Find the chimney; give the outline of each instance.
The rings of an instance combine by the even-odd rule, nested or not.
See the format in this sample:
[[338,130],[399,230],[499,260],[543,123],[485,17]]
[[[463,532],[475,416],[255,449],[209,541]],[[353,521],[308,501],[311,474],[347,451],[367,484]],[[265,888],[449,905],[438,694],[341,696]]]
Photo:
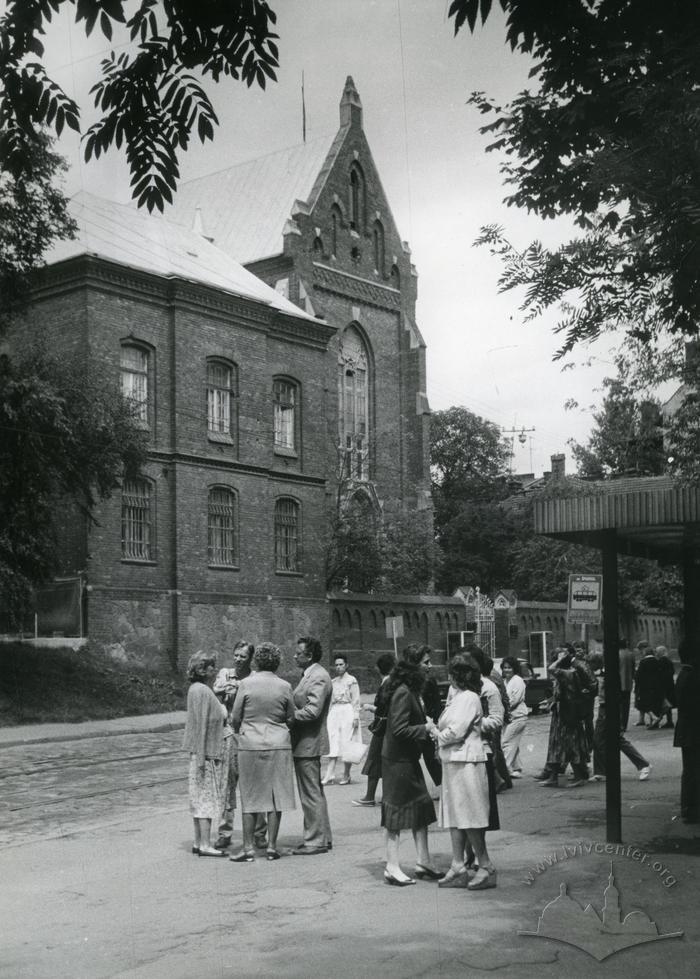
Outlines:
[[341,127],[351,126],[355,125],[359,128],[362,128],[362,105],[352,77],[348,76],[346,80],[342,97],[340,103],[340,123]]
[[551,462],[551,477],[554,479],[562,479],[566,476],[565,461],[565,454],[563,453],[552,454],[550,458]]

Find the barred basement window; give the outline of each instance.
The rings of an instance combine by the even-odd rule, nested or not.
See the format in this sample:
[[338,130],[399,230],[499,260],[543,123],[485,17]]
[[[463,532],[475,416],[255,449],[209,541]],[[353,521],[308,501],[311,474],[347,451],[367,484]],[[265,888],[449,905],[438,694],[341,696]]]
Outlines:
[[235,395],[235,381],[234,370],[230,365],[220,361],[211,360],[207,362],[207,419],[208,435],[213,436],[224,436],[233,437],[233,411]]
[[151,495],[151,486],[146,480],[130,480],[123,483],[122,490],[122,508],[121,512],[122,534],[122,559],[151,561],[153,557],[153,537]]
[[237,566],[236,495],[234,491],[221,487],[215,487],[209,490],[208,503],[208,564],[219,566]]
[[274,379],[273,385],[274,435],[274,448],[291,451],[296,451],[298,387],[294,382],[283,379]]
[[288,498],[282,498],[276,501],[274,519],[275,547],[275,571],[290,572],[299,572],[301,568],[300,541],[300,506],[295,500]]
[[140,347],[126,344],[121,347],[120,363],[121,375],[121,388],[123,397],[132,404],[137,421],[148,425],[148,352]]

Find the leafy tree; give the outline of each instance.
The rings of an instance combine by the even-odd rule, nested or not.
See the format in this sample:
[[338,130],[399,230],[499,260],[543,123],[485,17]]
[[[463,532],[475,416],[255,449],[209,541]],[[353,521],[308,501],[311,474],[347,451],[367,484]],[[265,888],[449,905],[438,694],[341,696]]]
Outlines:
[[69,499],[89,520],[97,500],[108,498],[124,473],[136,473],[145,458],[144,436],[134,423],[132,410],[114,386],[78,375],[67,365],[60,365],[36,353],[13,363],[6,355],[0,356],[0,592],[12,622],[20,623],[31,604],[33,588],[48,580],[56,570],[56,519]]
[[508,493],[506,474],[510,452],[497,426],[462,407],[452,407],[443,411],[435,411],[431,417],[431,446],[430,451],[436,538],[444,558],[438,573],[437,584],[439,590],[451,592],[459,584],[476,583],[485,591],[502,582],[500,577],[503,572],[503,551],[508,534],[507,526],[497,505]]
[[46,135],[24,136],[27,164],[21,175],[15,176],[0,167],[0,331],[8,325],[10,312],[26,299],[30,284],[32,271],[36,269],[46,249],[56,240],[74,238],[75,223],[67,210],[67,201],[56,183],[66,169],[65,161],[51,150],[50,142]]
[[625,475],[658,475],[666,471],[666,455],[664,451],[659,402],[650,399],[640,402],[620,379],[607,378],[604,382],[606,393],[600,410],[593,414],[595,426],[586,445],[582,445],[572,440],[570,443],[580,476],[597,479]]
[[178,154],[186,149],[194,132],[202,142],[212,139],[218,121],[210,101],[195,73],[217,82],[223,77],[265,87],[267,79],[274,80],[279,57],[273,26],[277,18],[265,0],[137,0],[135,5],[124,0],[8,0],[0,25],[0,165],[16,178],[28,170],[27,135],[35,135],[44,125],[60,135],[65,126],[80,131],[80,108],[47,74],[42,64],[44,30],[55,14],[68,13],[90,35],[96,25],[109,41],[120,27],[135,46],[135,51],[112,52],[102,61],[100,74],[92,90],[95,106],[103,113],[85,135],[85,159],[123,146],[132,177],[132,194],[140,205],[163,210],[165,200],[171,203],[179,175]]
[[432,413],[431,418],[430,451],[433,500],[440,519],[450,516],[462,501],[492,500],[497,488],[503,493],[509,457],[509,449],[497,426],[464,408],[459,406]]
[[[627,383],[640,382],[641,389],[680,371],[683,347],[676,340],[695,336],[700,315],[700,183],[697,178],[700,137],[700,5],[683,0],[658,3],[622,0],[499,0],[506,17],[506,37],[511,47],[534,58],[533,90],[522,92],[509,105],[499,106],[483,93],[474,93],[470,102],[491,119],[481,130],[493,139],[486,149],[503,153],[502,173],[509,192],[507,203],[546,218],[568,215],[581,227],[581,234],[557,249],[545,249],[539,242],[517,249],[500,226],[485,227],[476,242],[487,246],[502,260],[501,290],[525,289],[521,307],[530,318],[555,305],[561,309],[559,358],[612,329],[621,334],[628,361]],[[449,10],[457,32],[467,23],[471,31],[491,14],[492,0],[453,0]],[[689,452],[681,420],[672,422],[672,436],[680,439],[678,463],[700,478],[697,448]],[[634,368],[641,357],[643,372]]]

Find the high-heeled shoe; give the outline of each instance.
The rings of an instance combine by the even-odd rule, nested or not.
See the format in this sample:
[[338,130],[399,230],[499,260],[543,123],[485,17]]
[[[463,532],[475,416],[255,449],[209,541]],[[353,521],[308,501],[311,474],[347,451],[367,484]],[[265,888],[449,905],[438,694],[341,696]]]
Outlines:
[[244,862],[254,862],[255,858],[254,852],[246,851],[242,851],[229,857],[230,861],[239,863]]
[[384,880],[387,884],[400,887],[403,887],[416,884],[416,880],[409,877],[404,880],[400,880],[387,871],[384,871]]
[[457,870],[450,868],[444,876],[438,880],[438,888],[466,888],[469,884],[469,875],[466,866]]
[[193,855],[199,855],[199,847],[194,845],[193,844],[191,851]]
[[477,872],[473,880],[468,883],[467,889],[475,891],[478,890],[494,888],[497,886],[496,877],[497,877],[495,869],[480,868]]
[[210,846],[200,846],[198,850],[198,855],[206,857],[215,857],[222,858],[226,856],[224,852],[217,850]]
[[424,865],[420,864],[416,864],[414,871],[414,875],[417,879],[434,880],[438,880],[444,877],[442,873]]
[[325,778],[321,780],[321,784],[324,786],[331,785],[335,784],[335,777],[331,777],[329,778]]
[[281,859],[281,854],[275,849],[267,849],[266,853],[266,857],[268,861],[273,861]]

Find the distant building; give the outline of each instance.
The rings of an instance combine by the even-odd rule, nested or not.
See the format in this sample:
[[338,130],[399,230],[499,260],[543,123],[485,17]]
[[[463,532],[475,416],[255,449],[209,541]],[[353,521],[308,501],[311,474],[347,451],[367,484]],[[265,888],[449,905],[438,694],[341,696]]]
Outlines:
[[302,633],[328,635],[329,615],[324,572],[329,509],[339,482],[348,502],[378,524],[389,510],[410,511],[428,536],[432,533],[424,344],[415,322],[416,274],[393,219],[362,128],[362,106],[351,79],[347,79],[340,105],[340,128],[336,134],[184,185],[168,220],[83,194],[71,203],[79,228],[78,240],[57,245],[35,289],[27,322],[13,342],[33,339],[86,374],[121,379],[122,392],[136,404],[149,439],[149,461],[141,478],[129,481],[97,513],[94,527],[76,514],[61,524],[61,574],[82,573],[86,582],[87,636],[118,653],[156,664],[165,657],[178,664],[199,647],[223,650],[241,636],[290,644]]

